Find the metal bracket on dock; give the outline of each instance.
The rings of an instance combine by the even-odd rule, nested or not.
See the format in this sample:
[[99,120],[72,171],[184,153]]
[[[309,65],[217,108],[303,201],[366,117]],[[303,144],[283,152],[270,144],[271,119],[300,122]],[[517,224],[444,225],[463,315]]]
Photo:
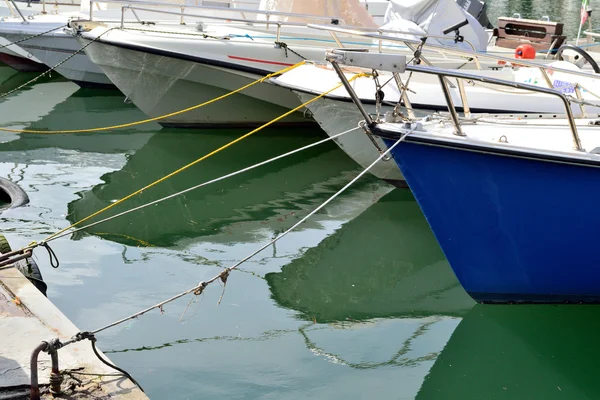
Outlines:
[[58,338],[47,342],[45,341],[36,347],[32,353],[30,361],[31,386],[30,391],[30,400],[40,400],[40,395],[38,375],[38,356],[43,351],[51,355],[51,360],[50,390],[53,395],[61,394],[61,386],[63,378],[59,371],[58,350],[63,347],[63,345]]
[[21,249],[2,254],[0,254],[0,268],[13,264],[18,261],[32,257],[32,248],[24,248],[26,249]]

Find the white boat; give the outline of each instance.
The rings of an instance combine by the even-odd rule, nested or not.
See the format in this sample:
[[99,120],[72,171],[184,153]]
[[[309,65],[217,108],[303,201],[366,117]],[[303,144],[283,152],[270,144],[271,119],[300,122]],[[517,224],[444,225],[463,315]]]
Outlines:
[[[392,73],[383,71],[376,76],[359,77],[352,82],[352,89],[369,115],[382,117],[387,113],[398,109],[398,103],[407,104],[417,113],[421,110],[430,111],[443,111],[447,109],[446,100],[437,76],[422,74],[412,75],[408,73],[398,74],[400,81],[396,82]],[[531,67],[505,66],[500,70],[477,70],[474,63],[469,64],[469,72],[492,79],[498,79],[547,87],[546,76],[555,88],[572,97],[580,95],[584,105],[574,101],[571,105],[572,112],[578,115],[600,116],[600,76],[586,73],[572,75],[582,70],[569,62],[560,61],[548,64],[531,63]],[[522,118],[531,118],[540,113],[549,114],[564,114],[564,106],[547,94],[519,89],[498,88],[483,82],[449,80],[449,94],[460,112],[465,112],[467,117],[473,113],[504,114],[530,114]],[[331,136],[357,126],[365,118],[354,105],[346,88],[342,87],[307,106],[312,116],[326,133]],[[339,82],[338,74],[329,64],[305,64],[270,81],[275,84],[293,91],[303,103],[329,90]],[[336,143],[353,159],[364,168],[370,165],[379,155],[384,145],[376,138],[359,131],[335,139]],[[400,186],[405,185],[401,172],[393,162],[381,161],[371,171],[375,176]],[[479,57],[479,66],[496,65],[501,57],[478,55],[465,51],[464,54]],[[358,70],[349,68],[344,73],[348,78],[356,74]],[[462,105],[462,93],[468,100],[467,108]],[[383,94],[382,101],[377,102],[378,92]],[[402,90],[402,84],[407,85],[408,90]],[[378,89],[377,82],[384,86]]]
[[[24,24],[23,4],[18,9],[13,5],[13,18],[4,18],[0,23],[0,35],[12,42],[56,29],[56,30],[21,43],[21,50],[13,51],[18,46],[12,45],[9,50],[0,49],[0,59],[17,70],[26,71],[42,71],[59,64],[70,55],[80,50],[81,46],[71,35],[65,33],[61,28],[73,19],[90,19],[90,2],[84,1],[81,6],[68,12],[53,12],[29,16]],[[139,1],[128,2],[129,5],[142,5],[150,9],[160,8],[169,11],[184,11],[191,6],[199,6],[203,16],[214,16],[225,15],[235,18],[246,18],[247,12],[225,13],[223,9],[255,10],[259,5],[259,0],[191,0],[184,3],[182,9],[180,1],[145,2]],[[56,69],[61,74],[83,87],[113,87],[112,83],[99,67],[89,60],[85,52],[80,52]],[[110,2],[93,1],[93,14],[96,19],[106,21],[121,21],[121,2],[113,0]],[[149,11],[137,10],[135,14],[127,11],[123,17],[133,20],[152,21],[157,24],[157,17],[163,23],[184,22],[180,16],[171,14],[159,14]],[[382,20],[387,0],[363,0],[365,5],[376,15],[378,20]],[[170,4],[176,4],[175,8],[165,7]],[[26,58],[22,53],[28,54]]]
[[[71,13],[79,11],[81,3],[69,0],[59,1],[44,1],[29,2],[21,1],[5,0],[0,2],[0,26],[5,21],[14,19],[22,26],[26,26],[32,19],[36,15],[57,15],[59,12],[64,13]],[[21,72],[41,72],[47,70],[47,66],[30,52],[17,45],[12,45],[8,46],[13,40],[7,40],[0,35],[0,62],[4,63]]]
[[[90,60],[84,51],[80,51],[81,46],[73,36],[62,29],[73,19],[90,19],[90,3],[84,1],[77,11],[72,12],[41,14],[28,17],[25,24],[22,16],[7,18],[3,18],[0,22],[0,35],[3,41],[10,42],[20,41],[29,37],[31,38],[20,43],[0,50],[0,59],[17,70],[25,70],[24,64],[29,70],[36,70],[32,62],[37,63],[37,70],[45,70],[60,64],[55,70],[68,79],[84,87],[114,87],[112,83],[99,67]],[[121,3],[117,1],[111,2],[93,2],[93,14],[97,19],[109,21],[120,21],[122,16]],[[180,1],[172,0],[159,3],[154,2],[145,5],[148,9],[159,8],[169,10],[181,10]],[[212,1],[203,12],[207,15],[221,15],[219,7],[236,8],[235,4],[228,2],[221,3]],[[147,21],[156,18],[158,14],[147,11],[140,11],[135,14],[126,12],[122,15],[128,19]],[[164,22],[178,24],[180,19],[176,16],[165,14],[160,16]],[[240,0],[244,5],[253,4],[253,0]],[[63,63],[65,59],[74,53],[78,53],[67,61]],[[23,53],[27,54],[27,60],[23,60]],[[20,46],[21,52],[13,50]],[[135,1],[128,4],[135,3],[142,4]]]
[[[127,26],[117,29],[108,24],[80,22],[74,25],[80,31],[79,38],[82,45],[95,41],[85,50],[93,62],[100,66],[113,83],[135,104],[149,116],[156,117],[184,109],[231,92],[271,73],[293,65],[304,59],[321,59],[325,53],[325,46],[333,42],[330,35],[306,28],[306,21],[338,21],[337,17],[317,16],[266,10],[258,12],[254,19],[235,20],[239,23],[202,23],[194,27],[171,27],[167,30],[159,25],[142,29]],[[256,126],[271,120],[298,106],[298,99],[289,91],[270,84],[258,84],[217,104],[164,119],[160,123],[165,126]],[[348,7],[359,7],[365,26],[376,26],[365,9],[356,0],[348,2]],[[302,124],[315,122],[298,113],[283,120],[282,124]],[[273,14],[282,21],[266,24],[264,15]],[[358,24],[359,20],[354,16],[351,23]],[[305,22],[294,22],[298,18]],[[255,22],[251,27],[247,21]]]
[[10,66],[14,69],[21,72],[41,72],[46,70],[47,68],[43,63],[32,54],[15,44],[11,44],[12,42],[0,36],[0,47],[3,47],[0,51],[0,62],[1,62]]
[[[278,21],[282,26],[259,24],[248,25],[248,20],[243,25],[221,24],[203,24],[198,30],[184,29],[166,33],[150,28],[142,31],[129,29],[126,25],[118,29],[106,24],[78,23],[79,39],[84,45],[94,41],[86,50],[91,59],[100,66],[115,85],[144,112],[152,117],[157,117],[187,108],[228,93],[267,75],[293,65],[304,59],[313,60],[323,59],[325,48],[336,44],[336,40],[345,41],[344,37],[334,39],[327,33],[307,28],[304,23],[311,20],[307,15],[279,14]],[[239,126],[263,124],[300,105],[298,99],[289,91],[266,84],[259,84],[212,107],[198,109],[164,119],[160,123],[166,126]],[[376,24],[356,0],[337,2],[319,0],[310,3],[315,11],[337,11],[343,18],[320,15],[319,22],[327,21],[332,26],[343,24],[376,30]],[[298,112],[280,122],[290,124],[311,122]],[[454,1],[445,1],[454,8],[453,21],[462,21],[465,15]],[[370,45],[371,39],[353,39],[345,44],[356,45]],[[290,1],[287,4],[302,5],[290,11],[305,11],[306,3]],[[478,40],[476,33],[469,36],[472,42]],[[466,36],[477,27],[475,21]],[[450,38],[440,42],[452,42]]]
[[[394,114],[377,121],[366,113],[361,102],[342,72],[337,76],[348,90],[358,110],[364,115],[366,132],[381,139],[385,146],[384,155],[390,154],[402,172],[455,274],[465,290],[479,303],[600,303],[600,292],[597,283],[600,276],[595,255],[597,244],[593,237],[600,219],[595,212],[600,174],[600,119],[596,116],[576,118],[570,106],[575,100],[557,89],[485,77],[475,74],[409,64],[398,56],[393,60],[382,55],[336,50],[328,56],[337,72],[341,64],[364,68],[428,74],[437,77],[447,105],[448,115],[430,114],[423,117]],[[510,89],[516,88],[551,96],[563,107],[563,115],[539,115],[528,118],[507,115],[491,116],[473,114],[463,120],[456,109],[446,79],[481,82]],[[570,72],[575,78],[586,77],[586,72]],[[463,105],[470,102],[463,93],[461,100]]]

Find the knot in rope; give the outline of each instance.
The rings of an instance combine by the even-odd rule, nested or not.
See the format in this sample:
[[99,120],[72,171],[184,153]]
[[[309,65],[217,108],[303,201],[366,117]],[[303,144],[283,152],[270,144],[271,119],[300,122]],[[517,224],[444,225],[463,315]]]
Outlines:
[[198,296],[202,294],[207,285],[207,283],[205,282],[201,282],[193,293],[194,293],[194,295]]
[[231,271],[230,269],[226,269],[222,274],[221,272],[220,279],[224,285],[226,285],[228,277],[229,277]]
[[307,60],[307,58],[306,58],[297,52],[290,48],[289,47],[285,42],[280,42],[276,41],[275,44],[277,46],[283,49],[285,53],[286,58],[288,58],[288,50],[304,60]]
[[72,337],[72,341],[77,342],[82,341],[88,339],[91,341],[95,342],[96,340],[95,336],[92,332],[86,331],[82,332],[79,332]]

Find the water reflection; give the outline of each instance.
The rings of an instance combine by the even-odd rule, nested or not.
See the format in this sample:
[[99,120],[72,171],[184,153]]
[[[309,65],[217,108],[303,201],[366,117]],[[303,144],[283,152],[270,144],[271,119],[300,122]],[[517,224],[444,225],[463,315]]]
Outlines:
[[600,354],[597,344],[597,330],[600,326],[600,308],[592,306],[500,306],[476,305],[461,322],[432,368],[419,393],[417,400],[434,399],[546,399],[600,399],[600,389],[595,371]]
[[446,315],[463,315],[474,304],[457,281],[411,193],[406,190],[394,190],[353,220],[349,222],[314,248],[308,249],[302,257],[295,260],[278,272],[265,275],[274,299],[282,306],[299,311],[301,318],[320,322],[369,319],[376,317]]
[[[60,83],[53,83],[51,89],[59,89],[59,93],[63,92],[68,96],[63,99],[59,97],[54,99],[59,101],[51,103],[51,108],[37,109],[35,118],[19,127],[23,129],[52,131],[57,130],[74,130],[121,124],[136,121],[146,118],[144,114],[133,106],[123,102],[124,98],[118,91],[103,90],[97,91],[81,89],[72,92],[70,84]],[[91,133],[87,132],[66,134],[33,134],[23,133],[15,136],[13,140],[0,143],[0,151],[13,151],[17,152],[56,148],[57,149],[89,153],[115,154],[132,152],[141,148],[156,131],[160,129],[160,125],[153,123],[134,127],[104,132]],[[1,107],[9,106],[14,109],[22,107],[32,99],[34,93],[23,93],[20,97],[10,98],[10,103]]]
[[[335,145],[328,143],[230,179],[186,194],[182,196],[89,229],[87,233],[99,235],[124,244],[150,244],[156,246],[171,246],[183,239],[210,236],[212,241],[225,243],[254,242],[258,231],[279,232],[286,228],[341,187],[357,173],[357,168]],[[102,176],[105,183],[81,194],[81,198],[69,204],[69,221],[74,222],[90,214],[246,133],[240,130],[228,130],[195,132],[165,129],[155,135],[140,149],[130,156],[125,166],[121,170]],[[314,142],[322,138],[320,131],[286,130],[264,131],[222,152],[111,210],[112,214],[176,192]],[[388,186],[371,178],[366,178],[353,188],[350,193],[371,187],[375,195],[381,187],[382,194],[390,190]],[[305,225],[304,229],[315,225],[314,221]]]
[[[24,91],[8,98],[2,104],[2,126],[18,129],[50,131],[80,129],[124,123],[144,119],[145,115],[131,105],[123,103],[124,98],[118,91],[95,91],[80,89],[68,82],[59,82],[36,83],[29,91]],[[89,165],[96,164],[103,153],[110,156],[105,161],[108,168],[119,168],[123,163],[120,156],[135,151],[143,146],[154,133],[161,128],[158,124],[146,124],[135,127],[98,133],[40,134],[0,132],[0,145],[1,159],[23,168],[35,164],[59,163],[64,164]]]
[[[4,65],[0,65],[0,95],[14,89],[24,84],[39,75],[38,73],[25,73],[19,72],[9,67]],[[60,75],[56,74],[52,74],[52,76],[47,76],[40,78],[39,82],[57,81],[64,80]]]

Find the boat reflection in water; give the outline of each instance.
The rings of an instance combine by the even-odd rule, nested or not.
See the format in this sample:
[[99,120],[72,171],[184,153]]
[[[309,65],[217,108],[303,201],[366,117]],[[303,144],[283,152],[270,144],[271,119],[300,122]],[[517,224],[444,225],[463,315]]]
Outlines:
[[579,400],[600,398],[600,387],[596,371],[600,353],[597,334],[600,327],[600,308],[592,306],[536,305],[504,306],[476,305],[461,322],[432,368],[418,395],[416,400],[442,399],[446,400],[525,399],[560,399]]
[[410,191],[397,189],[385,196],[359,216],[346,224],[335,233],[283,268],[282,272],[265,275],[274,297],[279,305],[299,311],[302,318],[322,322],[367,319],[377,317],[421,317],[435,315],[462,316],[475,304],[461,287],[446,260]]
[[[44,76],[34,85],[26,86],[12,94],[0,100],[2,104],[2,111],[0,115],[0,126],[23,130],[31,121],[35,121],[51,112],[54,106],[68,98],[77,90],[77,86],[55,75],[51,77]],[[0,94],[5,94],[17,88],[35,78],[39,74],[33,73],[19,73],[8,67],[0,66]],[[3,142],[11,135],[5,132],[0,132]],[[69,120],[62,122],[63,129],[68,126]]]
[[[4,64],[0,63],[0,94],[3,94],[18,87],[35,78],[39,75],[39,73],[31,72],[19,72]],[[38,83],[53,81],[59,81],[66,82],[59,74],[54,74],[51,76],[45,76],[38,80]],[[77,90],[75,86],[73,90]],[[31,88],[27,87],[26,90]]]
[[[29,116],[29,122],[20,124],[17,128],[44,131],[85,129],[115,125],[142,120],[147,117],[133,105],[124,103],[124,96],[116,90],[97,90],[81,89],[68,82],[54,82],[35,86],[47,86],[40,92],[22,92],[17,96],[9,98],[3,105],[15,110],[14,116],[19,114],[16,110],[30,108],[40,96],[46,104],[45,108],[34,108],[36,115]],[[39,149],[50,149],[71,150],[83,153],[117,154],[135,151],[142,147],[155,132],[162,129],[156,122],[137,126],[103,132],[87,132],[64,134],[21,134],[10,142],[0,144],[0,151],[29,151]],[[3,125],[10,118],[8,114],[2,118]]]
[[[327,143],[276,162],[128,215],[90,228],[86,232],[125,244],[137,245],[144,244],[166,247],[175,245],[178,241],[199,237],[209,237],[212,243],[255,242],[273,234],[288,228],[295,222],[338,190],[359,172],[356,166],[332,143]],[[130,156],[124,168],[101,177],[106,182],[80,194],[81,198],[69,204],[69,221],[74,222],[89,215],[239,137],[248,130],[220,130],[192,131],[164,129],[151,138],[146,145]],[[287,130],[265,130],[196,165],[110,210],[106,216],[128,209],[238,170],[322,139],[322,132],[317,131]],[[389,191],[391,187],[374,179],[366,178],[346,193],[353,197],[363,210],[379,196]],[[328,212],[318,214],[315,219],[303,225],[302,230],[320,226],[318,220],[333,220],[338,216],[328,216]]]
[[265,275],[273,298],[279,306],[294,310],[298,319],[309,321],[298,330],[307,348],[315,356],[330,363],[350,368],[356,376],[357,383],[345,383],[349,386],[332,397],[353,397],[353,393],[359,393],[367,387],[380,398],[414,398],[434,362],[463,316],[472,308],[474,302],[461,287],[448,264],[410,191],[397,189],[382,198],[357,217],[344,225],[331,235],[277,272]]

